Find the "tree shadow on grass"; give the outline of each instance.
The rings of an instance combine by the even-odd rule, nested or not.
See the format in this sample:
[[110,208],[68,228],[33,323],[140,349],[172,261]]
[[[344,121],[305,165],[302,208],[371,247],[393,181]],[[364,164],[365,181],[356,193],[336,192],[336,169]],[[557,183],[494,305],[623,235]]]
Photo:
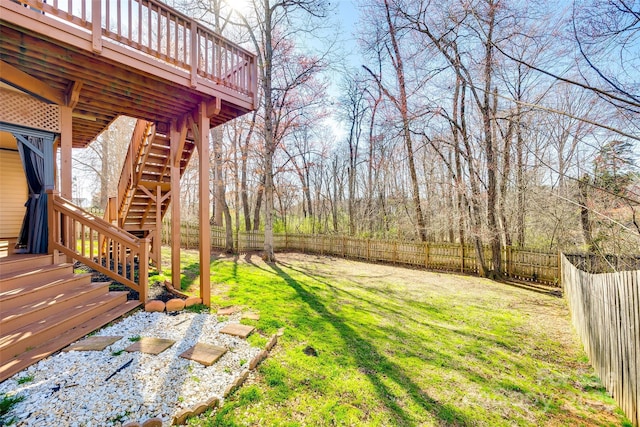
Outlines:
[[200,274],[199,266],[200,266],[199,262],[194,262],[187,265],[182,269],[182,273],[180,281],[180,288],[182,291],[186,291],[194,284],[195,280]]
[[397,402],[392,389],[385,384],[385,379],[393,381],[405,390],[410,399],[440,420],[450,425],[471,425],[471,421],[466,416],[450,405],[440,403],[428,395],[408,376],[404,373],[402,367],[395,364],[377,350],[375,346],[361,336],[341,318],[330,312],[317,296],[308,291],[276,264],[268,264],[272,269],[292,288],[307,305],[325,320],[331,323],[351,351],[360,371],[364,373],[375,388],[379,398],[394,415],[398,423],[404,426],[411,426],[418,425],[421,420],[417,420],[410,414],[406,412],[402,405]]
[[[489,333],[473,331],[468,326],[458,326],[446,323],[447,318],[443,318],[443,323],[433,322],[428,322],[406,309],[407,306],[417,307],[422,311],[428,310],[431,316],[441,318],[441,310],[422,301],[414,300],[396,291],[392,292],[367,286],[366,291],[374,295],[386,297],[384,305],[360,295],[338,287],[325,280],[321,280],[310,271],[298,268],[290,264],[280,262],[278,263],[309,278],[323,285],[332,290],[334,296],[345,295],[352,299],[380,310],[378,311],[361,307],[360,309],[374,315],[379,315],[383,312],[391,313],[406,322],[414,323],[422,328],[433,330],[442,329],[483,343],[490,346],[498,346],[515,353],[520,352],[519,348],[506,344],[504,339],[498,338]],[[360,283],[351,280],[352,285],[362,288]],[[393,300],[400,300],[402,304],[394,303]]]

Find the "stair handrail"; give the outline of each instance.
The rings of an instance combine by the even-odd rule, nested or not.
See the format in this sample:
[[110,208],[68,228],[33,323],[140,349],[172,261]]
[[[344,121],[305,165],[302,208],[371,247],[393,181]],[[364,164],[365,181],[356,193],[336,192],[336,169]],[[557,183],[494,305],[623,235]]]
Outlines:
[[[121,220],[123,216],[123,211],[126,210],[126,200],[129,195],[131,188],[135,183],[133,182],[135,166],[140,155],[140,149],[143,145],[143,142],[148,134],[148,130],[153,124],[145,120],[138,119],[134,129],[124,162],[118,185],[117,196],[117,204],[118,224],[122,226]],[[111,221],[116,218],[110,218]]]
[[[150,242],[148,238],[140,239],[120,228],[86,211],[60,196],[56,191],[48,190],[49,226],[49,252],[59,251],[72,259],[80,262],[137,291],[141,302],[146,302],[148,285],[149,247]],[[101,242],[106,242],[109,249],[103,253],[101,249]],[[136,258],[139,266],[138,276],[136,277],[134,268]]]

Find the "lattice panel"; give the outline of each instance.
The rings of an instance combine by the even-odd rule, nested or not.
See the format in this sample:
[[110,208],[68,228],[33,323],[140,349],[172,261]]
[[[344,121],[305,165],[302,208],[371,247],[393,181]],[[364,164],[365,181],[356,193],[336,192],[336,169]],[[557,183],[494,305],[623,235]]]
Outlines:
[[55,133],[60,133],[60,111],[59,106],[45,103],[38,100],[30,96],[15,91],[4,89],[0,89],[0,121]]

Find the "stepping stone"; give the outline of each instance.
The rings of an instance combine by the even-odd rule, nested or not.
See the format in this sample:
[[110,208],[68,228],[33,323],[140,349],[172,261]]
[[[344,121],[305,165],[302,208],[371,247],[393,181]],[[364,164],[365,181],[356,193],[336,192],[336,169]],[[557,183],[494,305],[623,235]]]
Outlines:
[[110,345],[114,343],[122,338],[122,336],[91,336],[80,341],[72,344],[62,350],[66,352],[71,351],[101,351]]
[[243,313],[242,319],[256,320],[256,321],[260,319],[260,315],[257,313],[252,312],[248,312],[244,314]]
[[206,366],[210,366],[214,363],[227,352],[227,349],[223,347],[202,343],[198,343],[187,350],[180,355],[180,357],[191,360],[193,360]]
[[243,338],[247,338],[247,336],[251,334],[255,328],[255,327],[247,325],[237,324],[229,324],[223,328],[220,332],[226,334],[236,336]]
[[228,316],[233,314],[238,311],[238,308],[233,306],[228,306],[230,307],[226,307],[218,309],[217,314],[218,315],[224,316]]
[[138,351],[143,353],[152,354],[156,355],[164,351],[173,345],[175,341],[166,339],[154,338],[141,338],[140,340],[134,343],[125,349],[128,352],[134,352]]

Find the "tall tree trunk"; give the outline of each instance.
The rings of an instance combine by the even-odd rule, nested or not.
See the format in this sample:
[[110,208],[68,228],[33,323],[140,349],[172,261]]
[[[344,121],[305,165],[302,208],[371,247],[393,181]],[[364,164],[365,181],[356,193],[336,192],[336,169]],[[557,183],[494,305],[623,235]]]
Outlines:
[[[476,170],[470,157],[467,161],[471,192],[471,202],[469,205],[469,210],[470,222],[473,228],[474,247],[476,252],[476,256],[481,275],[485,276],[489,273],[489,269],[486,263],[481,236],[482,225],[481,214],[481,197]],[[469,140],[469,136],[466,123],[466,83],[463,80],[460,93],[460,126],[462,139],[468,156],[472,151]]]
[[418,236],[421,241],[426,241],[426,226],[422,210],[419,186],[415,165],[413,146],[410,128],[410,124],[405,76],[402,58],[399,46],[396,37],[396,30],[390,15],[390,8],[388,0],[385,0],[386,17],[394,53],[395,55],[395,63],[394,67],[398,84],[398,88],[400,97],[398,106],[402,119],[402,132],[407,152],[407,157],[412,188],[412,196],[416,219],[417,232]]
[[235,234],[234,247],[239,253],[239,244],[238,240],[240,224],[240,191],[239,172],[238,153],[241,133],[236,126],[236,130],[233,141],[234,180],[235,186],[234,196],[235,214],[235,226],[234,230]]
[[[461,96],[461,90],[462,80],[459,74],[456,74],[456,83],[454,91],[452,110],[453,110],[453,122],[452,129],[454,145],[455,177],[455,183],[457,198],[458,222],[458,238],[464,256],[465,240],[464,218],[466,210],[463,201],[466,194],[466,190],[464,186],[462,171],[462,165],[460,147],[460,139],[461,125],[458,119],[459,104],[459,100]],[[464,264],[461,269],[464,270]]]
[[273,158],[275,151],[275,140],[273,119],[274,107],[273,109],[272,73],[273,57],[272,34],[273,30],[272,13],[272,9],[269,0],[263,0],[264,4],[264,52],[263,77],[262,81],[264,98],[264,120],[265,154],[264,164],[265,170],[265,179],[264,183],[265,191],[265,219],[264,242],[264,252],[263,256],[266,262],[271,262],[275,261],[273,242],[274,186],[273,175]]
[[212,198],[213,206],[213,210],[212,225],[218,226],[222,226],[222,220],[224,208],[226,201],[224,200],[225,194],[222,166],[222,143],[223,135],[221,125],[211,130],[212,138],[214,162],[213,168],[214,184],[214,197]]
[[496,6],[493,1],[489,1],[489,9],[487,39],[485,43],[484,74],[484,88],[483,101],[480,107],[483,122],[485,145],[485,153],[487,165],[487,223],[489,235],[489,243],[491,248],[492,258],[492,272],[489,274],[494,277],[499,277],[501,268],[501,244],[496,212],[497,206],[497,179],[498,163],[492,133],[491,88],[493,61],[493,33],[495,22],[495,10]]
[[[500,188],[499,209],[503,242],[505,246],[511,246],[512,244],[506,213],[506,203],[508,195],[508,184],[511,173],[511,148],[514,125],[514,119],[510,117],[506,133],[502,135],[504,144],[503,145],[503,157],[502,174],[500,182]],[[497,88],[494,88],[494,105],[493,109],[494,113],[494,124],[496,129],[498,129],[497,116],[496,118],[498,101]]]
[[329,187],[329,181],[333,182],[333,197],[330,197],[331,203],[332,223],[334,232],[338,232],[338,182],[337,178],[338,168],[337,164],[338,162],[338,158],[336,154],[332,160],[333,174],[333,180],[327,180],[327,184]]
[[[516,225],[517,247],[525,247],[525,197],[524,168],[524,143],[522,133],[522,111],[520,103],[516,103],[516,110],[517,123],[516,128],[516,156],[517,170],[516,174],[517,194],[517,206]],[[518,94],[520,93],[518,86]]]
[[[240,180],[242,205],[245,223],[245,230],[250,232],[251,228],[251,218],[250,207],[248,197],[247,175],[248,153],[248,149],[250,140],[250,136],[247,136],[243,145],[241,156],[241,176]],[[254,115],[254,121],[255,119],[255,113]]]
[[229,207],[226,201],[226,193],[225,188],[223,185],[220,190],[221,190],[220,197],[222,201],[221,209],[223,213],[224,217],[224,222],[226,233],[225,251],[229,253],[233,253],[234,249],[233,240],[233,226]]
[[260,228],[260,220],[263,197],[265,184],[265,175],[262,175],[262,178],[258,188],[256,199],[256,204],[254,209],[253,230],[258,232]]
[[584,175],[578,182],[578,186],[580,194],[581,225],[584,239],[589,252],[595,252],[597,248],[593,238],[590,217],[588,206],[588,191],[590,183],[590,179],[588,175]]

